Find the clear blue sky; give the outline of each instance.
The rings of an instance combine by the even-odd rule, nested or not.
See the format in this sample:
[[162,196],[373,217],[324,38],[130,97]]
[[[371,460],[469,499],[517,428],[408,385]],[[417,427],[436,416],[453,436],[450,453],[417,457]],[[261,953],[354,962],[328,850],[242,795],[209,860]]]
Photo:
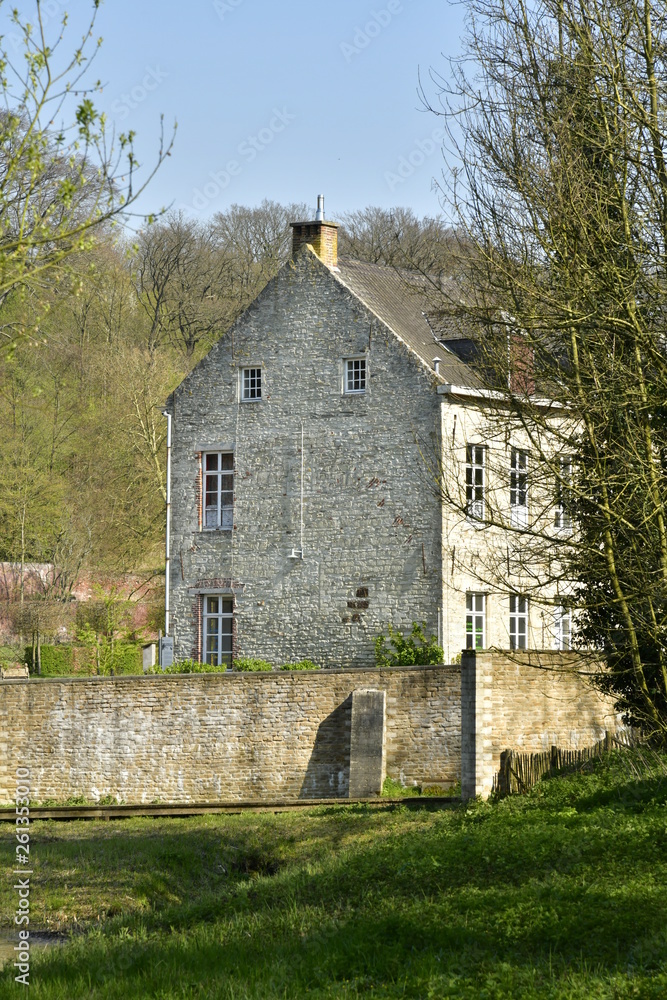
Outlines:
[[[423,110],[417,92],[419,71],[427,81],[430,67],[446,72],[445,56],[459,53],[463,14],[462,6],[443,0],[258,0],[104,0],[98,16],[97,33],[105,39],[95,62],[95,75],[105,82],[99,104],[119,130],[136,130],[140,157],[148,163],[156,148],[161,112],[167,129],[179,121],[174,153],[161,169],[140,205],[145,212],[171,203],[202,219],[235,203],[254,205],[265,199],[314,203],[318,193],[325,193],[327,216],[368,205],[412,207],[418,214],[438,215],[440,205],[432,184],[443,168],[439,145],[432,140],[433,129],[442,128],[441,120]],[[87,0],[42,0],[53,27],[65,9],[72,15],[72,39]],[[31,0],[17,3],[22,15],[34,9]]]

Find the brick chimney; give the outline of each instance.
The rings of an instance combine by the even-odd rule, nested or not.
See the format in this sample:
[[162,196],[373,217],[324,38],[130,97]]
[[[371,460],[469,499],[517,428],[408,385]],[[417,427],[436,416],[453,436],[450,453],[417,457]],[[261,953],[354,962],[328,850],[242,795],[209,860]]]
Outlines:
[[337,224],[324,220],[324,196],[319,194],[315,221],[290,223],[293,231],[292,244],[292,258],[296,256],[303,244],[310,244],[317,255],[328,267],[333,268],[337,267]]
[[532,346],[526,342],[526,337],[516,332],[511,332],[509,336],[509,372],[508,385],[512,393],[522,396],[532,396],[535,392],[534,365],[534,351]]

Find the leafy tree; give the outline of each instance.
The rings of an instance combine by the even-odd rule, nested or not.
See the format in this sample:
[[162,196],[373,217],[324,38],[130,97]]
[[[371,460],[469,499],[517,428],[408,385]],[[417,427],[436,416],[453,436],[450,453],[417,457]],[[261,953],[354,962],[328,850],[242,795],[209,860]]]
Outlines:
[[22,366],[12,360],[0,374],[0,400],[8,405],[0,410],[0,462],[2,466],[0,481],[0,558],[15,565],[18,571],[18,602],[23,603],[26,564],[30,562],[48,562],[69,527],[66,503],[68,492],[66,481],[51,464],[53,441],[58,432],[56,422],[49,423],[50,411],[44,412],[43,399],[38,390],[39,382],[31,365]]
[[[520,570],[525,580],[531,566],[540,568],[533,580],[536,594],[548,579],[558,584],[577,610],[581,641],[604,652],[606,669],[599,682],[615,694],[628,719],[667,739],[667,426],[664,402],[667,396],[664,320],[667,303],[667,11],[649,0],[543,0],[530,6],[521,0],[468,0],[466,53],[445,78],[433,75],[440,94],[436,109],[449,123],[449,172],[441,188],[445,206],[473,249],[454,294],[442,296],[443,313],[456,317],[476,346],[478,370],[488,389],[489,437],[500,439],[518,428],[530,445],[536,503],[529,525],[512,526],[490,496],[487,519],[515,537],[484,572],[512,589]],[[441,477],[440,485],[447,502],[464,507]],[[564,513],[559,525],[554,522],[554,499]],[[576,530],[563,533],[563,517]]]
[[89,648],[94,655],[97,674],[107,675],[115,673],[124,657],[131,624],[131,609],[128,601],[123,598],[114,586],[108,593],[98,586],[95,590],[95,598],[78,606],[76,614],[76,637],[78,641]]
[[[102,84],[85,80],[99,41],[95,41],[94,32],[99,0],[93,0],[88,27],[69,52],[65,52],[67,15],[55,33],[49,29],[41,0],[35,0],[32,20],[28,20],[15,8],[9,16],[23,47],[17,56],[0,42],[0,87],[3,99],[0,115],[0,307],[13,295],[33,305],[30,322],[24,312],[0,324],[0,341],[10,345],[27,332],[35,332],[48,301],[43,292],[66,273],[68,264],[91,247],[94,236],[131,209],[172,146],[162,136],[155,165],[142,180],[133,147],[134,133],[121,133],[114,144],[104,118],[95,107],[94,99]],[[0,0],[0,13],[5,13],[6,4]]]

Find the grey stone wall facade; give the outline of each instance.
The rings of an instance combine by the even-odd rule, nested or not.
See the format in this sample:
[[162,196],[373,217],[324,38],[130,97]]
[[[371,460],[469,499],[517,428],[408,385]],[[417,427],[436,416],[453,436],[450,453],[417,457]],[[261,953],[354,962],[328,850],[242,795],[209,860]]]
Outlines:
[[456,783],[460,767],[460,669],[456,667],[424,667],[383,670],[330,670],[314,672],[231,673],[102,678],[62,678],[0,681],[0,803],[14,798],[17,767],[29,767],[32,801],[80,796],[96,801],[108,795],[127,803],[271,800],[349,796],[352,693],[369,687],[386,699],[385,754],[387,774],[409,785],[423,782]]
[[[418,619],[435,633],[442,598],[441,510],[429,487],[421,446],[435,447],[441,413],[433,372],[339,281],[309,248],[305,248],[272,281],[229,332],[175,391],[168,404],[173,415],[172,488],[171,609],[176,658],[202,657],[201,602],[206,593],[223,592],[234,596],[234,655],[264,657],[276,665],[308,657],[325,666],[360,666],[374,664],[373,640],[389,623],[405,629]],[[233,451],[235,471],[233,530],[208,530],[201,525],[201,453],[208,450]],[[364,356],[368,374],[367,391],[356,396],[343,394],[343,359]],[[240,373],[243,367],[262,367],[262,400],[240,401]],[[301,515],[302,459],[303,463],[303,558],[289,556],[302,548]]]

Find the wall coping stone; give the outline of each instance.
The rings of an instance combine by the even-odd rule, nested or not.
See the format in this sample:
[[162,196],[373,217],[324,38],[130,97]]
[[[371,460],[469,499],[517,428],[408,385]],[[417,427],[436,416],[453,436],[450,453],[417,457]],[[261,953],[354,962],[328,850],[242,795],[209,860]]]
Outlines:
[[383,667],[326,668],[316,670],[231,671],[215,673],[153,674],[135,674],[104,676],[91,675],[83,676],[65,676],[43,677],[32,675],[28,678],[6,678],[0,681],[0,685],[16,683],[35,683],[39,684],[58,683],[88,683],[152,681],[178,681],[195,679],[205,682],[226,677],[227,681],[242,679],[248,681],[253,680],[268,681],[277,677],[300,677],[311,680],[341,674],[357,675],[363,672],[380,676],[384,673],[449,671],[461,672],[461,664],[430,664],[426,665]]
[[12,681],[14,687],[0,687],[0,744],[7,750],[0,764],[0,800],[9,801],[13,794],[12,760],[34,768],[33,799],[62,801],[77,794],[94,801],[105,796],[128,803],[149,804],[155,800],[186,805],[201,802],[331,798],[348,799],[352,766],[353,705],[355,689],[373,689],[387,706],[385,759],[388,771],[409,785],[440,782],[450,786],[457,782],[460,762],[460,671],[444,665],[412,668],[230,673],[49,677]]

